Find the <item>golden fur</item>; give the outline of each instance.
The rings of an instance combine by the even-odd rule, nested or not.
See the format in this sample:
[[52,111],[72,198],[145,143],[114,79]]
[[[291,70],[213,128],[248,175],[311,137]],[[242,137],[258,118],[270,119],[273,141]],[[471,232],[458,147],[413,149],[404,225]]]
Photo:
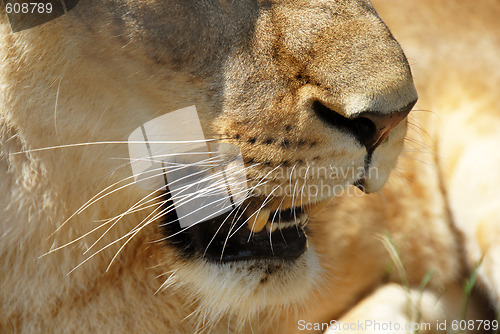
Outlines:
[[[315,99],[346,117],[370,109],[385,114],[401,109],[416,98],[411,73],[401,48],[367,1],[229,1],[83,0],[65,16],[32,29],[12,34],[5,13],[0,13],[0,255],[1,261],[0,332],[82,332],[192,333],[197,330],[212,333],[292,333],[298,331],[297,321],[323,322],[365,319],[407,322],[462,319],[463,284],[480,260],[478,287],[495,307],[500,299],[500,218],[499,173],[500,115],[495,88],[500,87],[498,4],[493,0],[472,3],[443,0],[396,1],[378,0],[372,2],[404,49],[412,67],[420,99],[407,125],[403,121],[374,153],[372,163],[379,170],[378,177],[365,181],[366,196],[350,187],[352,195],[339,196],[310,222],[310,249],[297,260],[270,272],[273,262],[255,261],[222,265],[181,258],[173,248],[156,241],[163,238],[154,222],[143,227],[121,250],[131,231],[150,211],[130,212],[131,206],[149,193],[131,186],[112,193],[81,212],[79,208],[105,188],[130,176],[128,168],[121,168],[127,155],[126,138],[137,126],[167,112],[196,104],[205,132],[240,146],[245,158],[260,163],[247,171],[252,186],[263,177],[270,182],[263,194],[286,181],[304,187],[304,180],[290,179],[270,169],[284,163],[363,168],[366,151],[345,133],[325,127],[310,109]],[[470,300],[470,317],[481,319],[490,315],[479,293]],[[124,214],[118,222],[89,233],[108,219]],[[291,207],[294,199],[279,198],[270,205]],[[304,199],[313,203],[333,197],[332,192]],[[93,142],[109,143],[53,148],[58,146]],[[353,183],[352,177],[339,177],[338,184]],[[309,177],[307,185],[320,185],[320,178]],[[419,286],[430,277],[423,292]]]

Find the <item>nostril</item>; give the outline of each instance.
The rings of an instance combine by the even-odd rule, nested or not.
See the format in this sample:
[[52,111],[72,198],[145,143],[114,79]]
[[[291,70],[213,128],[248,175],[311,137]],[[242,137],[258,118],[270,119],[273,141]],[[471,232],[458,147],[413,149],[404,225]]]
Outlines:
[[397,112],[386,114],[375,112],[364,112],[356,116],[352,121],[356,123],[358,131],[358,137],[368,150],[372,150],[386,139],[394,128],[405,119],[413,106]]
[[325,123],[339,130],[343,131],[352,135],[362,144],[368,148],[370,147],[372,139],[376,136],[377,128],[376,124],[368,117],[363,117],[359,116],[353,119],[349,119],[330,109],[318,101],[313,102],[313,108],[317,116]]
[[313,109],[316,115],[324,122],[342,131],[347,132],[354,136],[359,142],[365,146],[367,150],[373,150],[388,137],[389,133],[401,122],[404,120],[416,102],[414,101],[398,111],[390,113],[385,113],[369,111],[363,112],[350,118],[347,118],[330,109],[317,100],[313,104]]
[[373,121],[365,117],[359,117],[352,120],[352,121],[355,127],[357,136],[360,141],[366,146],[366,144],[370,142],[375,136],[377,131],[377,127]]

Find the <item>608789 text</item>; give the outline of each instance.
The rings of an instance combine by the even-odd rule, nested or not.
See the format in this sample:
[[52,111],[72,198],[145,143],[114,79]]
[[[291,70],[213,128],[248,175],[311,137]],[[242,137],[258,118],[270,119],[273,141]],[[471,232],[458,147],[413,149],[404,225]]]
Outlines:
[[53,12],[53,7],[51,3],[34,2],[26,3],[28,2],[20,3],[15,2],[13,3],[6,3],[5,7],[7,14],[22,14],[20,13],[27,14],[49,14]]

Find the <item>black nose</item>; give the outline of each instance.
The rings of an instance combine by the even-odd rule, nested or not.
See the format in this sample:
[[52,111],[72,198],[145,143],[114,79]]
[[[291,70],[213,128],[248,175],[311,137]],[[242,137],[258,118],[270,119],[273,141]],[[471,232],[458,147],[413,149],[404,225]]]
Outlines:
[[378,112],[368,111],[357,114],[350,118],[347,118],[326,107],[318,101],[313,103],[313,107],[316,113],[322,120],[330,125],[353,134],[368,150],[373,150],[388,137],[389,133],[401,122],[405,119],[417,101],[415,101],[398,111],[387,114]]
[[358,137],[364,146],[369,150],[374,148],[384,141],[392,130],[401,122],[405,119],[411,110],[415,103],[412,104],[399,111],[388,114],[384,114],[373,112],[364,112],[355,116],[352,120],[358,134]]

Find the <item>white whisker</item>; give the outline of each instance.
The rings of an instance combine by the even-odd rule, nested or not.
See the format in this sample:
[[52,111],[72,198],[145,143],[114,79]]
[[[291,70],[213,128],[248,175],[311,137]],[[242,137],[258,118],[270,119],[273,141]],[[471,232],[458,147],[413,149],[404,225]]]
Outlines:
[[176,269],[171,271],[171,273],[169,276],[161,285],[156,291],[154,294],[155,295],[159,293],[160,291],[164,291],[169,288],[169,287],[175,283],[175,275],[179,269],[179,268]]
[[[225,249],[230,236],[230,234],[233,228],[239,220],[243,216],[244,212],[249,208],[250,203],[242,210],[241,214],[237,217],[238,213],[237,211],[234,217],[233,216],[233,221],[231,222],[231,226],[228,232],[228,235],[225,240],[221,253],[220,260],[222,260]],[[208,248],[215,238],[217,234],[222,226],[222,223],[221,225],[207,246],[205,250],[205,253],[208,249]],[[242,207],[238,207],[238,212],[241,208]],[[225,219],[223,223],[226,221]],[[230,215],[227,216],[230,217]]]
[[124,144],[147,144],[145,143],[154,144],[180,144],[199,143],[216,142],[221,140],[219,139],[204,139],[206,140],[171,141],[123,141],[125,140],[91,142],[87,142],[68,144],[45,147],[41,148],[24,150],[17,152],[11,153],[15,155],[27,153],[48,151],[58,149],[71,148],[89,146],[109,145]]
[[[51,237],[57,232],[69,221],[74,217],[78,215],[84,211],[88,208],[104,198],[110,195],[126,188],[137,183],[134,181],[119,187],[107,193],[104,192],[123,182],[127,180],[134,179],[136,175],[133,175],[126,178],[116,182],[107,187],[99,192],[90,199],[85,203],[76,211],[69,217],[52,233],[50,237]],[[144,178],[143,181],[163,175],[165,173],[160,173]],[[150,172],[161,171],[165,169],[161,167],[152,170]],[[189,176],[187,176],[172,182],[171,184],[175,184],[175,183],[184,179]],[[161,190],[164,186],[161,187],[156,190]],[[177,170],[183,169],[181,168],[175,169]],[[203,170],[198,173],[203,173]],[[104,195],[101,194],[105,193]]]
[[[273,193],[278,189],[280,188],[283,183],[279,185],[274,187],[272,191],[268,194],[263,202],[259,208],[256,212],[257,216],[260,212],[269,202],[271,198]],[[253,228],[255,224],[255,221],[253,227],[252,225],[252,230],[249,235],[247,242],[249,242],[251,237],[253,233]]]
[[125,216],[129,214],[134,209],[142,202],[147,198],[157,192],[155,191],[143,197],[138,201],[135,203],[128,209],[123,213],[113,218],[114,222],[111,225],[83,254],[85,254],[91,250],[110,230]]

